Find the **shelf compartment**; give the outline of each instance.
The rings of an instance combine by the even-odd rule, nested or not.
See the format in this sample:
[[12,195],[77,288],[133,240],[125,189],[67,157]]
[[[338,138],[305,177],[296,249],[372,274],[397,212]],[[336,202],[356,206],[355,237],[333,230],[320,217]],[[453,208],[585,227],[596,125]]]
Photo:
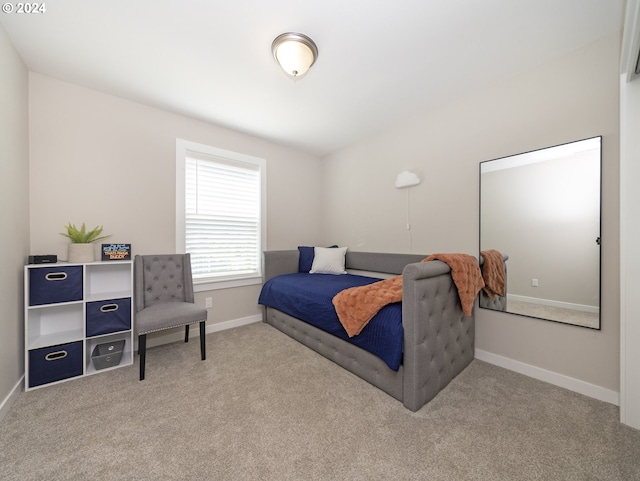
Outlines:
[[89,301],[127,297],[131,297],[133,292],[132,269],[131,261],[115,262],[117,261],[104,261],[106,262],[87,264],[85,273],[86,277],[85,282],[85,299]]
[[86,336],[89,337],[129,330],[131,329],[131,297],[112,299],[90,302],[86,303]]
[[49,267],[29,269],[29,280],[28,284],[29,296],[29,305],[32,306],[66,302],[79,301],[83,299],[83,275],[82,266],[74,266],[58,265]]
[[[133,351],[131,330],[127,332],[124,332],[92,338],[87,340],[87,344],[85,352],[85,374],[89,375],[102,372],[133,364]],[[122,356],[119,364],[109,367],[103,369],[97,370],[92,362],[91,355],[94,349],[98,344],[113,343],[121,340],[125,340]]]
[[52,305],[38,308],[30,308],[27,313],[28,350],[80,340],[84,339],[83,312],[83,305],[81,302],[56,305]]
[[30,388],[83,375],[83,365],[82,361],[83,341],[78,341],[69,343],[31,350],[29,352],[29,370],[28,387]]

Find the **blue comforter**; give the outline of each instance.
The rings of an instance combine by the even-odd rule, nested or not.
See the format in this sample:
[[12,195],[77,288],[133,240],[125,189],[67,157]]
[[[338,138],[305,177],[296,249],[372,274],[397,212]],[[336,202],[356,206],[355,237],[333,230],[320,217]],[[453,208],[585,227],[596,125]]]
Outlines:
[[401,303],[396,303],[385,306],[367,325],[359,335],[349,338],[338,318],[331,299],[339,292],[350,287],[367,285],[381,280],[376,278],[347,274],[342,275],[295,273],[275,277],[265,283],[259,297],[259,304],[271,307],[310,324],[362,348],[381,358],[392,370],[397,371],[402,361],[403,331],[401,315]]

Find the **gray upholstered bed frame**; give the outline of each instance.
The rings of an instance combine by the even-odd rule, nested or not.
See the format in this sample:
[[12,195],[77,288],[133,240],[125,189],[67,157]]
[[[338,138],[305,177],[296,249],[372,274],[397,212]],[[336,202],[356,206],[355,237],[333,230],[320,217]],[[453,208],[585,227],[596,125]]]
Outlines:
[[[450,268],[442,261],[419,262],[427,256],[421,255],[353,252],[346,252],[346,270],[373,272],[390,275],[403,274],[403,304],[404,350],[402,367],[395,373],[381,359],[358,347],[302,321],[272,308],[265,308],[264,320],[278,329],[399,400],[411,411],[416,411],[429,401],[469,364],[474,357],[475,326],[474,317],[468,317],[463,314],[457,291],[452,279]],[[275,276],[298,271],[298,250],[268,251],[264,253],[264,282]]]

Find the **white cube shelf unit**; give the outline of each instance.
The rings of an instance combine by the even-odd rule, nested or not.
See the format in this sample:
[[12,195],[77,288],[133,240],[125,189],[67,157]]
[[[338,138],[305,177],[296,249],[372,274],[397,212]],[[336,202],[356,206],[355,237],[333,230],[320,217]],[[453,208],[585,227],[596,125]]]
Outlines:
[[133,364],[133,263],[129,261],[103,261],[80,264],[61,262],[53,264],[25,265],[25,391],[108,370]]

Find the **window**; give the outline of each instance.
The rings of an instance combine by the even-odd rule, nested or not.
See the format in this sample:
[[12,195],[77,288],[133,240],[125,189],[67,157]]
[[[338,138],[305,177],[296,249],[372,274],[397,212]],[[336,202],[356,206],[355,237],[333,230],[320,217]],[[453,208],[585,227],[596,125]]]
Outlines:
[[190,253],[195,288],[197,291],[261,283],[261,255],[263,248],[265,221],[265,160],[179,139],[176,143],[177,185],[177,251]]

